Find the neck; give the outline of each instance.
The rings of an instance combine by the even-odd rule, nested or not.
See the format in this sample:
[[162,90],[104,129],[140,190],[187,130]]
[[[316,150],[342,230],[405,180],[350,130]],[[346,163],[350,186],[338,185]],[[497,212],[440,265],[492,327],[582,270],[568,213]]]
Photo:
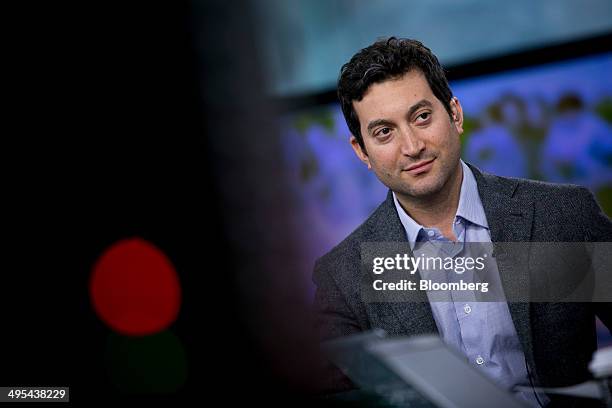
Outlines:
[[457,169],[442,188],[436,193],[426,197],[407,197],[404,195],[397,194],[398,201],[406,212],[418,223],[424,227],[433,228],[437,228],[445,235],[453,235],[452,225],[458,206],[461,186],[463,175],[463,171],[460,161]]

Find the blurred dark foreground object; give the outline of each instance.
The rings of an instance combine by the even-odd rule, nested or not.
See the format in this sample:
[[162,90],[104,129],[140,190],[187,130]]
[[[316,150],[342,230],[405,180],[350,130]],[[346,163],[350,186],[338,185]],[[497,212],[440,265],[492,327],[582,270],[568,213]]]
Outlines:
[[[335,394],[328,398],[338,400],[368,401],[375,406],[460,407],[488,407],[494,404],[499,407],[524,407],[524,403],[495,384],[467,363],[463,357],[447,347],[439,337],[430,335],[416,336],[410,338],[388,337],[381,329],[338,338],[324,342],[322,347],[329,359],[361,389]],[[540,392],[576,397],[591,404],[597,399],[610,406],[610,386],[612,375],[611,350],[602,349],[595,353],[590,368],[596,380],[570,387],[556,388],[538,388]],[[533,392],[531,387],[518,387],[528,392]]]
[[[0,299],[5,332],[0,341],[4,351],[0,385],[69,386],[71,402],[79,403],[120,401],[164,405],[223,399],[229,401],[300,406],[321,405],[310,396],[317,383],[317,345],[311,333],[302,278],[292,273],[297,252],[286,215],[291,209],[280,164],[274,117],[263,93],[249,4],[213,0],[204,2],[140,3],[111,2],[33,3],[6,16],[13,22],[14,71],[14,132],[7,136],[3,173],[6,177],[4,234],[9,242]],[[183,292],[177,320],[167,329],[181,345],[187,360],[186,382],[176,391],[127,392],[113,386],[106,351],[115,334],[94,313],[87,288],[94,261],[115,241],[137,236],[157,245],[175,265]]]

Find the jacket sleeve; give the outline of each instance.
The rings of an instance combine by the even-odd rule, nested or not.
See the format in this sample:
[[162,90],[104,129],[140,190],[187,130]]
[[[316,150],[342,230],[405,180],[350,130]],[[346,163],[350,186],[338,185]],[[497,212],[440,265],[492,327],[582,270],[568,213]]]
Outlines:
[[[316,288],[313,308],[316,328],[320,341],[345,336],[359,332],[361,329],[353,313],[348,306],[345,298],[338,286],[320,260],[315,263],[313,278]],[[333,393],[348,390],[355,387],[347,377],[329,361],[324,361],[324,373],[325,377],[322,382],[322,393]]]
[[[596,272],[597,276],[603,276],[606,286],[609,286],[612,281],[612,265],[610,261],[612,260],[612,254],[607,251],[612,248],[612,222],[609,217],[605,214],[593,195],[588,189],[582,187],[583,201],[585,203],[584,210],[585,241],[596,243],[594,247],[607,253],[602,254],[606,262],[604,266],[606,270]],[[596,314],[612,333],[612,302],[594,302],[593,306]]]

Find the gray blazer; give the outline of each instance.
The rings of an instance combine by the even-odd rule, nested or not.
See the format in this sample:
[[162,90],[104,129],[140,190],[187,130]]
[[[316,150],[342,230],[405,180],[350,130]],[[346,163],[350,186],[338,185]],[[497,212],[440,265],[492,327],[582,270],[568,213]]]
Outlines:
[[[317,287],[314,303],[317,327],[321,340],[329,339],[375,328],[382,328],[391,335],[412,335],[438,332],[431,309],[424,292],[416,292],[411,302],[364,303],[360,295],[360,243],[365,242],[401,242],[407,240],[389,191],[386,199],[361,226],[328,253],[316,261],[313,278]],[[580,186],[554,184],[489,175],[470,166],[476,178],[480,196],[487,218],[493,242],[612,242],[612,222],[601,210],[589,190]],[[579,383],[589,378],[588,364],[596,347],[595,315],[608,327],[612,328],[612,303],[509,303],[509,309],[525,354],[528,371],[536,383],[542,386],[558,386]],[[505,293],[523,288],[527,270],[513,268],[511,260],[497,255],[498,266]],[[329,366],[329,392],[350,388],[352,384],[339,371]]]

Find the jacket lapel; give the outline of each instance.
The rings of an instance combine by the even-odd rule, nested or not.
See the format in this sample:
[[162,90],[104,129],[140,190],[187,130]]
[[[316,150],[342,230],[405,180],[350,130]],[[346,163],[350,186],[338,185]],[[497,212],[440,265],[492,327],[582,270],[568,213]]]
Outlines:
[[506,298],[513,300],[508,303],[509,310],[528,363],[534,368],[534,361],[530,323],[529,282],[528,255],[525,245],[516,243],[528,243],[531,237],[533,221],[534,202],[512,198],[518,184],[518,180],[507,179],[481,173],[477,168],[469,165],[476,178],[480,197],[483,205],[489,226],[500,276]]
[[[433,317],[432,310],[425,292],[419,291],[408,291],[404,297],[407,301],[399,302],[393,301],[370,304],[371,309],[384,320],[385,316],[394,316],[395,320],[391,327],[386,327],[387,331],[412,335],[431,333],[437,333],[437,328]],[[386,199],[377,212],[370,236],[373,242],[408,242],[407,237],[396,210],[391,191],[389,191]],[[421,278],[417,271],[416,280]],[[408,256],[414,256],[410,250]]]

